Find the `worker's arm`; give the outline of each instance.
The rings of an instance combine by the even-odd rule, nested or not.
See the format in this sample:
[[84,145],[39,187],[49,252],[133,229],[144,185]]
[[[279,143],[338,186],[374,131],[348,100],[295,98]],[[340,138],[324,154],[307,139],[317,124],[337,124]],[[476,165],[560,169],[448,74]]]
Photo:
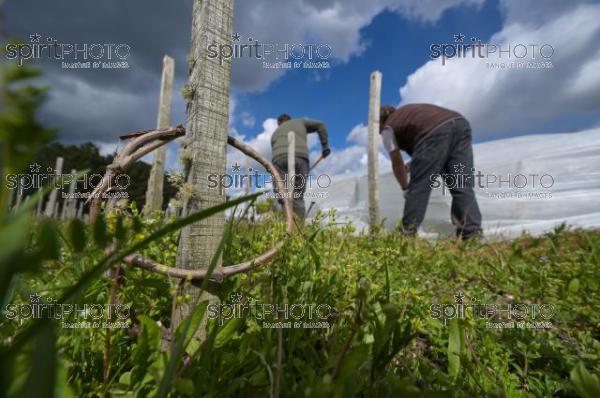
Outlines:
[[393,172],[396,179],[404,191],[408,188],[408,180],[407,169],[403,161],[400,150],[397,143],[393,129],[389,126],[385,126],[382,131],[383,145],[389,154],[392,165]]
[[392,167],[395,178],[404,191],[408,188],[408,177],[406,168],[404,163],[399,148],[389,153],[392,164]]
[[320,141],[322,148],[322,153],[324,157],[328,156],[331,151],[328,144],[328,136],[327,129],[324,123],[320,121],[316,120],[308,119],[304,119],[306,129],[307,133],[318,132]]

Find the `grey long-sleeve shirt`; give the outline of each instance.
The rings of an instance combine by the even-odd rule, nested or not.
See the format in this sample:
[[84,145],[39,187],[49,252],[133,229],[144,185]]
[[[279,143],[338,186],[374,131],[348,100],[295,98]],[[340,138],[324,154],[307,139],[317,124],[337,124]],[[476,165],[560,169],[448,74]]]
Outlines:
[[323,122],[304,118],[298,118],[289,120],[283,123],[276,129],[271,138],[272,152],[272,160],[275,161],[287,157],[288,135],[288,131],[294,131],[295,135],[295,156],[307,159],[309,157],[307,141],[307,134],[315,132],[318,132],[320,141],[323,149],[328,149],[328,138],[326,126]]

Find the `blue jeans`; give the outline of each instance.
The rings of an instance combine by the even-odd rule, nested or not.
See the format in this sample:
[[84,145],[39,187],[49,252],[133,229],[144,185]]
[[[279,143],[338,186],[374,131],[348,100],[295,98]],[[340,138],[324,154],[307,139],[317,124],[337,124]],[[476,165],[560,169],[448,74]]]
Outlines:
[[415,148],[410,165],[410,181],[407,192],[402,223],[405,234],[416,234],[417,229],[424,219],[432,187],[432,176],[445,174],[452,181],[461,183],[453,183],[448,188],[452,196],[451,217],[457,229],[457,236],[466,239],[481,233],[481,214],[474,194],[473,159],[471,131],[469,123],[463,117],[446,122],[427,135]]

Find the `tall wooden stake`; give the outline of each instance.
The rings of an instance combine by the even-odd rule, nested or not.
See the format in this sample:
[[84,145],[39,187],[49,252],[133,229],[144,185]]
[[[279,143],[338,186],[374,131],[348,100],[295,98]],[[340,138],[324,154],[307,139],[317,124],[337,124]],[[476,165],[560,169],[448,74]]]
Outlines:
[[[42,214],[42,207],[44,199],[44,197],[40,197],[38,203],[37,202],[36,216],[41,216]],[[43,189],[42,187],[38,188],[37,193],[40,194]]]
[[382,75],[380,71],[374,71],[370,77],[369,113],[368,116],[368,186],[369,192],[368,196],[369,214],[369,222],[371,230],[379,224],[379,196],[378,171],[379,133],[380,102]]
[[[231,63],[229,58],[211,58],[207,52],[207,46],[212,43],[230,44],[232,40],[232,26],[233,0],[195,0],[193,6],[191,51],[189,63],[190,72],[188,86],[184,91],[189,102],[187,107],[188,119],[186,140],[182,152],[187,154],[183,159],[186,172],[186,184],[189,189],[183,200],[182,217],[225,202],[225,191],[219,188],[210,188],[207,179],[209,175],[226,175],[226,153],[229,112],[229,94]],[[181,229],[177,258],[177,267],[189,269],[207,268],[215,254],[223,235],[225,218],[222,212]],[[199,290],[196,286],[184,287],[181,294],[185,298],[188,293],[191,300],[182,303],[175,308],[172,326],[176,327],[184,317],[190,314],[191,308],[190,304],[199,299],[213,303],[218,301],[219,286],[209,285],[209,289],[201,295]],[[206,336],[202,325],[197,336],[202,339]]]
[[250,159],[247,155],[245,158],[245,166],[246,178],[245,191],[245,195],[249,195],[251,192],[251,185],[250,180],[251,176],[250,169]]
[[[154,151],[154,159],[148,182],[146,194],[146,200],[144,210],[147,215],[154,211],[162,209],[163,195],[163,185],[166,159],[167,149],[167,145],[163,145]],[[163,66],[159,102],[157,125],[158,129],[169,127],[171,116],[172,92],[174,73],[174,60],[166,54],[163,59]]]
[[74,177],[77,172],[75,169],[72,169],[71,172],[72,179],[69,186],[69,196],[63,201],[63,205],[61,218],[64,220],[74,218],[76,215],[76,210],[77,200],[74,196],[75,191],[77,182]]
[[[44,213],[46,217],[52,217],[55,215],[55,211],[57,202],[57,197],[59,189],[53,188],[50,192],[49,198],[46,204],[45,211]],[[57,157],[56,162],[54,170],[57,177],[61,175],[62,173],[63,161],[63,157]]]
[[14,206],[15,209],[18,209],[20,207],[23,197],[23,189],[24,182],[22,177],[20,180],[19,178],[19,183],[16,192],[16,202]]
[[19,188],[13,188],[9,190],[9,194],[7,204],[7,210],[10,211],[12,210],[12,203],[14,199],[15,193],[15,191]]
[[293,184],[295,176],[295,133],[291,130],[288,134],[288,150],[287,154],[288,158],[287,165],[287,181],[288,193],[293,201],[293,197],[294,185]]

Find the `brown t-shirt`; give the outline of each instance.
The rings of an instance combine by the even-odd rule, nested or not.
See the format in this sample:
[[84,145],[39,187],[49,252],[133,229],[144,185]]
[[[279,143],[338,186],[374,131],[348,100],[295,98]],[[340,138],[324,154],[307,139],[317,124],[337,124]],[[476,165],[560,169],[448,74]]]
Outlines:
[[383,126],[389,126],[393,129],[397,144],[400,149],[406,152],[411,156],[417,144],[428,134],[434,129],[449,120],[462,117],[463,116],[454,111],[431,104],[408,104],[397,109],[389,116]]

